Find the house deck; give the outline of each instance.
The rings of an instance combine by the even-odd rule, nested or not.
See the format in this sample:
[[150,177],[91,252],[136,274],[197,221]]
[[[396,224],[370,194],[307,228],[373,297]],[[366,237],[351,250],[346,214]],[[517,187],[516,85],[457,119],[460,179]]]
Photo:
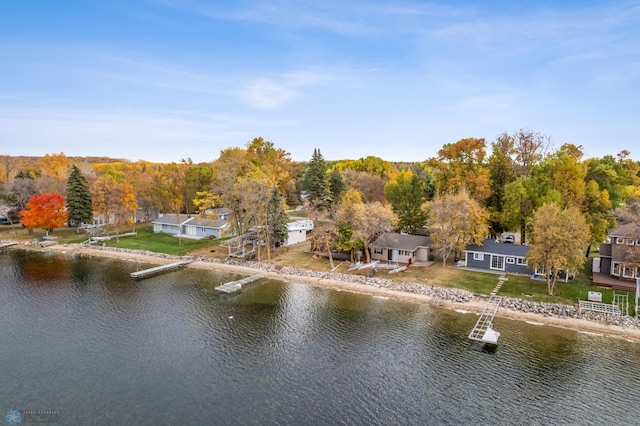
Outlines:
[[594,272],[592,275],[592,281],[593,285],[602,287],[606,287],[611,288],[615,290],[621,290],[626,291],[635,292],[636,288],[636,283],[633,281],[628,281],[619,279],[603,273],[598,273]]

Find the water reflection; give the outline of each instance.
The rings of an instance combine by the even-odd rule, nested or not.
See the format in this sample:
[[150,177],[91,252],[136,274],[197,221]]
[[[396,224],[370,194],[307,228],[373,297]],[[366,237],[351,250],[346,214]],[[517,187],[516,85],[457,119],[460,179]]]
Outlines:
[[[64,424],[542,424],[637,424],[640,416],[628,406],[639,397],[640,345],[496,318],[496,329],[502,333],[498,349],[492,353],[474,350],[466,337],[478,318],[473,314],[462,314],[433,307],[316,288],[302,284],[265,280],[249,285],[238,295],[223,295],[214,290],[216,285],[239,278],[234,274],[189,269],[136,281],[128,276],[140,264],[83,257],[68,258],[13,251],[0,257],[0,365],[4,368],[0,377],[0,408],[57,409]],[[42,279],[43,265],[56,270]]]

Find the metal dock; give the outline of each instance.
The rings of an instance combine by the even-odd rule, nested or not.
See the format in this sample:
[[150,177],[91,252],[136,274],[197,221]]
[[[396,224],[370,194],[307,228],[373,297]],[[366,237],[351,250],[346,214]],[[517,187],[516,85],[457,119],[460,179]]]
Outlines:
[[142,278],[159,273],[174,270],[192,262],[191,260],[184,260],[186,261],[181,261],[169,264],[163,265],[158,266],[134,272],[129,275],[134,278]]
[[2,248],[9,247],[15,245],[19,244],[18,243],[14,241],[12,241],[8,242],[0,243],[0,249]]
[[474,328],[469,335],[469,339],[484,343],[497,344],[500,333],[491,328],[493,320],[502,300],[502,296],[498,296],[492,294],[486,304],[484,309],[477,322]]
[[232,281],[217,287],[215,289],[221,292],[228,293],[233,293],[241,290],[243,285],[253,282],[266,276],[266,274],[259,274],[251,276],[236,281]]

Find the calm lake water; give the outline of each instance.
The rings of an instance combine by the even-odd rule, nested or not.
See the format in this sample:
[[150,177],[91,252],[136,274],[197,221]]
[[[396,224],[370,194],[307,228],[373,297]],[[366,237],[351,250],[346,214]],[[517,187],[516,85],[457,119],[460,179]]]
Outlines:
[[289,425],[574,424],[587,425],[640,424],[640,344],[497,318],[494,328],[502,333],[498,349],[491,353],[470,345],[467,337],[478,316],[419,305],[277,281],[258,281],[236,295],[220,295],[213,287],[239,277],[219,272],[185,269],[135,282],[128,274],[144,265],[104,259],[12,251],[0,252],[0,415],[11,410],[30,411],[55,411],[58,425]]

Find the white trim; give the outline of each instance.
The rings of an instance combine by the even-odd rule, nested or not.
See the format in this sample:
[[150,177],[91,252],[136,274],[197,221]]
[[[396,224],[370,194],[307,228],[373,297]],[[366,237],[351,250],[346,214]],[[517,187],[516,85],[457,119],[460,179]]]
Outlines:
[[[625,278],[634,278],[634,273],[633,268],[628,266],[624,266],[622,269],[622,276]],[[627,274],[627,272],[628,271],[631,273]]]
[[473,252],[473,260],[476,261],[484,261],[484,253]]
[[[493,255],[492,253],[490,261],[490,269],[495,270],[505,270],[505,256],[503,255]],[[496,259],[496,265],[494,268],[494,259]],[[500,263],[501,265],[503,267],[500,267]]]
[[[611,263],[611,266],[610,275],[620,277],[621,270],[620,272],[621,265],[620,262],[615,262],[615,261]],[[616,271],[616,267],[617,269],[617,274]]]
[[513,257],[507,257],[506,259],[506,263],[509,264],[515,264],[515,258]]

